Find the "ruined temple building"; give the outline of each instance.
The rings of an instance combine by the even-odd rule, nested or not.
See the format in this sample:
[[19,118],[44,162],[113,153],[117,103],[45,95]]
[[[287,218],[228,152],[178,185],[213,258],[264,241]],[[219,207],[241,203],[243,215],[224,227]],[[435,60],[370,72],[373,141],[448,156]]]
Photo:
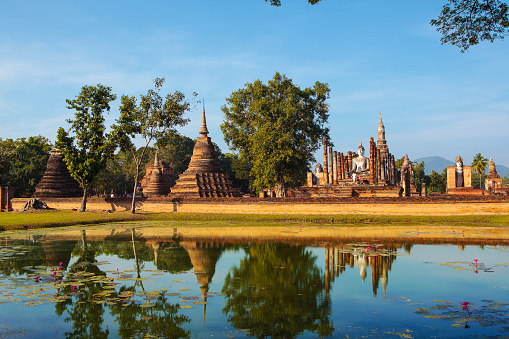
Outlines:
[[140,185],[143,191],[143,194],[148,197],[159,197],[168,195],[171,191],[171,187],[175,184],[175,179],[172,168],[164,162],[159,160],[157,151],[155,157],[154,163],[146,166],[146,173]]
[[44,174],[42,178],[35,188],[35,192],[34,196],[38,198],[58,198],[79,197],[83,195],[83,191],[78,182],[73,178],[71,176],[64,161],[64,157],[60,150],[56,149],[51,151],[50,157],[47,162],[47,166]]
[[503,179],[497,173],[495,164],[492,158],[490,158],[488,175],[485,180],[485,188],[486,190],[490,190],[500,188],[502,188],[502,183]]
[[458,195],[482,195],[483,193],[482,189],[472,187],[471,182],[471,166],[463,164],[463,160],[461,156],[458,155],[455,159],[454,163],[455,162],[454,166],[449,166],[446,168],[447,178],[447,186],[446,190],[447,194]]
[[[308,172],[308,187],[302,187],[294,194],[312,197],[341,197],[364,196],[388,196],[415,195],[417,192],[412,182],[401,181],[398,169],[395,164],[395,157],[390,153],[385,136],[385,130],[380,113],[380,120],[378,126],[378,139],[376,143],[371,136],[369,143],[369,157],[364,156],[365,150],[361,140],[356,152],[349,151],[344,153],[335,151],[327,145],[327,140],[323,139],[323,150],[324,154],[323,167],[317,165],[314,172]],[[411,173],[411,168],[404,167],[405,173]]]
[[240,196],[239,190],[233,186],[229,175],[221,172],[211,139],[208,135],[208,131],[206,123],[205,108],[203,107],[201,127],[200,126],[199,136],[196,141],[188,169],[179,177],[171,191],[170,197],[191,198],[216,197],[229,197]]

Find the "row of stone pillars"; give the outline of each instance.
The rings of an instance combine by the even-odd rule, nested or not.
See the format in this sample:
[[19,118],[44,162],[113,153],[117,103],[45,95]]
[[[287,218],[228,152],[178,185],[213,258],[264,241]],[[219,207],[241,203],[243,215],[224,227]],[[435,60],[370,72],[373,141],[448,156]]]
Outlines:
[[[325,137],[323,140],[324,170],[325,184],[330,184],[337,185],[340,180],[345,180],[349,178],[349,173],[352,169],[352,160],[354,157],[354,152],[348,151],[347,156],[340,152],[333,151],[332,147],[327,145],[327,140]],[[396,185],[396,178],[395,161],[394,156],[387,151],[382,152],[377,148],[373,138],[371,136],[370,141],[370,175],[369,179],[371,184],[377,184],[381,182],[392,185]]]

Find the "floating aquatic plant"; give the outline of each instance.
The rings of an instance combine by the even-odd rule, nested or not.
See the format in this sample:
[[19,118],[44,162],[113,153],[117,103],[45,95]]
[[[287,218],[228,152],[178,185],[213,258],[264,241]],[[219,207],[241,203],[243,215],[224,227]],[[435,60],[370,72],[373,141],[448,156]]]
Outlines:
[[449,303],[441,301],[434,306],[426,308],[415,308],[414,314],[423,315],[425,318],[445,320],[453,322],[452,326],[469,328],[468,323],[476,323],[482,327],[491,326],[496,326],[509,325],[509,317],[507,316],[509,311],[509,303],[496,302],[492,300],[480,300],[484,304],[478,307],[471,302],[464,301],[459,304],[457,303]]

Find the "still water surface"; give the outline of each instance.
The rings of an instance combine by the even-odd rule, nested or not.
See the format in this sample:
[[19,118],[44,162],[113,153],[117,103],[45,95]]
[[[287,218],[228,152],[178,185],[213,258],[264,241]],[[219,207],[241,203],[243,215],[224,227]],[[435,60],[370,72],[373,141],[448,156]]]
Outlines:
[[509,248],[506,243],[469,241],[420,243],[407,240],[345,239],[258,240],[255,233],[249,240],[225,236],[218,238],[192,237],[170,232],[147,236],[144,228],[121,228],[106,226],[99,233],[97,226],[84,230],[10,233],[0,236],[0,336],[30,338],[230,338],[260,337],[303,338],[327,337],[350,338],[411,338],[434,337],[444,338],[489,337],[507,338],[509,334]]

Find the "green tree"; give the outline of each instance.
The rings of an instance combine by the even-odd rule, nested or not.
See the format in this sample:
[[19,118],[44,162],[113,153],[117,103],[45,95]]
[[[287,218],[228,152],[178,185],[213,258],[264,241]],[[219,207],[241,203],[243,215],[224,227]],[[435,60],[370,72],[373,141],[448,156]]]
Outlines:
[[16,142],[12,139],[5,139],[0,138],[0,184],[7,185],[9,180],[9,173],[13,154],[16,148]]
[[425,181],[425,165],[423,161],[422,161],[418,164],[412,163],[411,166],[412,166],[414,183],[416,187],[417,191],[421,192],[422,185]]
[[69,119],[66,121],[71,124],[69,132],[61,127],[58,129],[56,146],[62,151],[68,169],[70,173],[80,184],[83,189],[83,198],[80,210],[83,213],[86,209],[86,203],[89,190],[93,183],[96,176],[106,165],[108,160],[112,159],[116,148],[115,136],[110,133],[106,133],[103,113],[110,110],[110,102],[116,100],[116,95],[111,92],[111,88],[99,84],[96,86],[83,86],[79,95],[73,100],[66,99],[67,109],[75,109],[75,120]]
[[459,47],[462,53],[466,51],[471,46],[476,45],[482,41],[487,41],[494,42],[495,39],[503,39],[507,34],[509,26],[508,11],[508,5],[498,0],[448,0],[437,19],[431,20],[430,24],[435,27],[442,35],[441,41],[443,45],[447,43]]
[[[185,126],[189,120],[183,118],[184,113],[190,110],[190,102],[185,100],[185,96],[181,91],[176,91],[172,94],[168,94],[164,101],[160,94],[160,90],[165,80],[164,78],[157,78],[154,80],[155,90],[150,89],[146,95],[141,95],[140,103],[138,106],[135,97],[123,95],[121,99],[120,114],[115,130],[122,150],[131,152],[136,167],[131,212],[135,214],[135,200],[140,171],[140,167],[147,149],[153,140],[157,140],[168,134],[176,134],[176,126]],[[137,153],[137,148],[133,141],[136,136],[140,136],[144,139],[144,144],[141,148],[141,153]],[[198,96],[194,92],[192,96]]]
[[447,169],[444,169],[442,173],[440,174],[433,170],[430,176],[430,191],[433,192],[445,193],[446,192],[447,184]]
[[257,80],[234,92],[226,100],[228,104],[221,107],[226,117],[221,127],[225,140],[232,150],[238,151],[241,156],[253,164],[251,174],[254,179],[253,184],[256,190],[274,186],[278,197],[286,196],[286,184],[294,185],[302,182],[311,163],[315,160],[313,154],[319,147],[321,140],[329,135],[329,128],[325,127],[329,118],[327,101],[330,90],[328,84],[318,82],[311,88],[302,89],[293,84],[292,80],[276,72],[273,79],[266,84]]
[[173,169],[175,177],[177,177],[181,174],[188,168],[195,144],[195,140],[183,135],[175,134],[169,134],[157,141],[156,146],[159,151],[159,155],[160,159],[165,159]]
[[134,183],[134,177],[135,169],[131,153],[127,152],[119,152],[114,155],[114,157],[108,161],[106,166],[97,176],[92,187],[95,192],[106,194],[112,192],[119,194],[125,194],[128,192],[132,192]]
[[40,136],[32,136],[27,139],[21,138],[16,140],[16,147],[11,156],[8,185],[14,187],[17,195],[24,196],[32,196],[35,191],[35,187],[41,179],[44,174],[52,146],[48,139],[39,135]]
[[[508,5],[498,0],[448,0],[437,19],[432,19],[430,22],[442,36],[441,40],[442,44],[449,44],[459,47],[462,53],[468,50],[469,47],[476,45],[482,41],[489,41],[493,43],[495,39],[502,39],[509,33],[509,24]],[[270,0],[271,6],[281,6],[281,0]],[[308,0],[308,3],[314,5],[322,0]]]
[[488,160],[481,155],[481,153],[477,153],[474,157],[472,162],[471,165],[475,172],[479,173],[479,187],[482,188],[482,185],[481,176],[484,172],[486,169],[488,165]]

